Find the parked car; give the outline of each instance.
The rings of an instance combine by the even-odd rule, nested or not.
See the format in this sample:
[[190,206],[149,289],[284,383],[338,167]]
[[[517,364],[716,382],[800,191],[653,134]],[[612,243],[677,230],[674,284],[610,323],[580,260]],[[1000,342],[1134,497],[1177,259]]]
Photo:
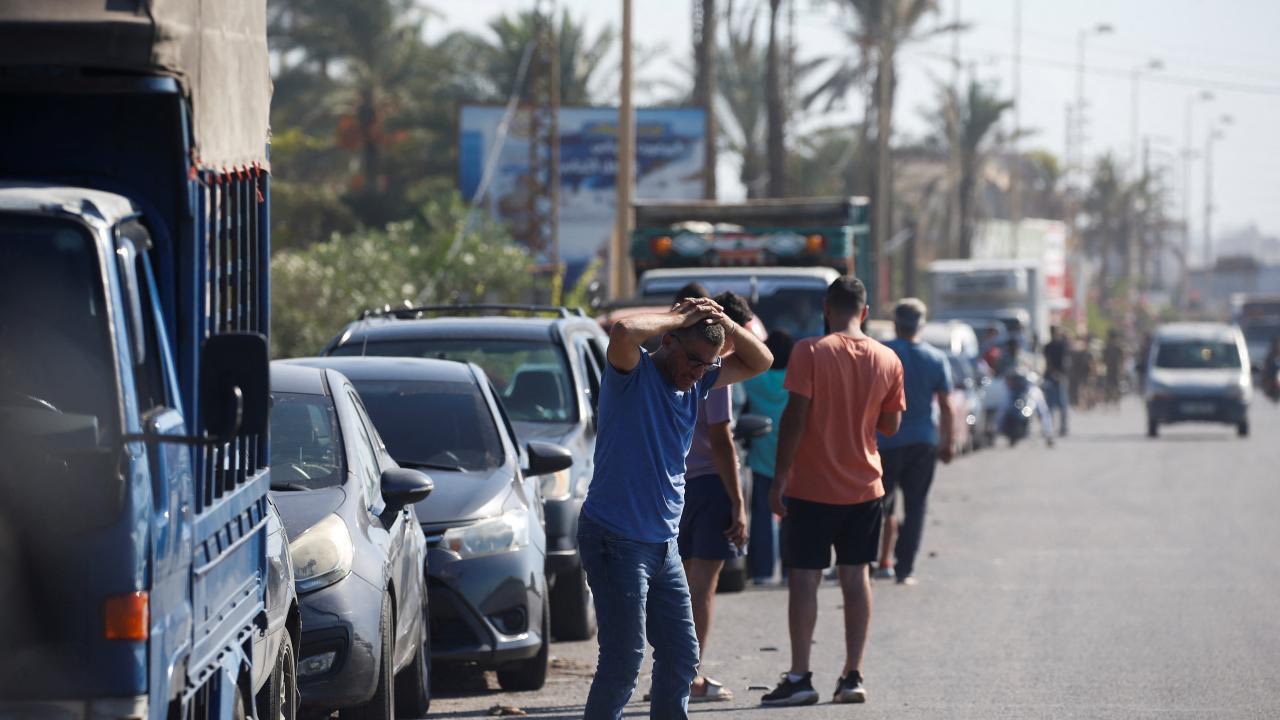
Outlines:
[[950,397],[953,414],[955,448],[958,453],[965,454],[979,449],[984,443],[983,402],[982,389],[976,378],[976,372],[970,359],[949,353],[946,355],[951,371],[953,384]]
[[298,716],[299,700],[297,665],[301,621],[293,564],[288,548],[288,536],[277,507],[268,494],[267,505],[267,546],[268,572],[265,593],[266,631],[255,635],[252,650],[253,675],[252,680],[258,717],[263,718],[293,720]]
[[430,600],[432,657],[436,663],[465,663],[496,670],[500,685],[508,691],[541,689],[549,666],[550,610],[546,575],[547,542],[544,527],[540,477],[568,471],[574,459],[567,448],[535,440],[522,447],[497,392],[481,368],[473,363],[393,357],[331,357],[299,362],[336,369],[351,379],[388,444],[390,454],[403,466],[430,470],[437,486],[433,496],[417,508],[429,549],[427,581]]
[[423,580],[427,546],[413,505],[431,494],[433,480],[418,470],[402,468],[392,459],[351,382],[337,372],[276,361],[271,365],[271,489],[291,541],[289,546],[301,605],[302,629],[298,671],[303,706],[308,712],[327,715],[332,709],[361,718],[423,717],[429,709],[430,648],[427,630],[427,595]]
[[1183,422],[1203,422],[1222,423],[1235,426],[1240,437],[1249,435],[1248,406],[1252,398],[1252,376],[1244,336],[1238,327],[1215,323],[1174,323],[1161,326],[1156,332],[1148,358],[1146,397],[1148,437],[1157,437],[1161,425]]
[[573,467],[541,476],[546,521],[547,573],[551,588],[551,628],[557,640],[584,640],[596,634],[595,607],[577,549],[577,519],[593,474],[597,421],[597,403],[608,338],[595,321],[575,311],[559,307],[487,305],[430,307],[375,313],[347,327],[322,353],[331,356],[395,356],[475,362],[492,382],[521,443],[544,440],[564,446],[573,454]]

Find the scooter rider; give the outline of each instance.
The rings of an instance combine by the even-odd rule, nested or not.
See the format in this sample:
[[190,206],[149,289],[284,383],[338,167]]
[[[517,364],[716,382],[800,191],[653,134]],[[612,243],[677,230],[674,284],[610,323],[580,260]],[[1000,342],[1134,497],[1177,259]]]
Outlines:
[[[1016,403],[1021,398],[1034,407],[1039,420],[1041,431],[1047,446],[1051,448],[1054,446],[1054,424],[1051,410],[1041,389],[1032,374],[1016,367],[1003,374],[1008,392],[1006,400],[999,413],[997,426],[1001,432],[1007,434],[1007,422],[1019,420],[1012,415],[1017,412]],[[1031,418],[1025,418],[1028,423]]]

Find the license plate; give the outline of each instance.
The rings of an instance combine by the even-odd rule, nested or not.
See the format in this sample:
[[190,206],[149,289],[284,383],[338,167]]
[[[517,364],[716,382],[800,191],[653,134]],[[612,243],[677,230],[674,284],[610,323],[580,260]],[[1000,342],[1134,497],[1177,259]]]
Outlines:
[[1213,414],[1216,408],[1214,404],[1210,402],[1190,402],[1179,405],[1182,413],[1190,415],[1206,415]]

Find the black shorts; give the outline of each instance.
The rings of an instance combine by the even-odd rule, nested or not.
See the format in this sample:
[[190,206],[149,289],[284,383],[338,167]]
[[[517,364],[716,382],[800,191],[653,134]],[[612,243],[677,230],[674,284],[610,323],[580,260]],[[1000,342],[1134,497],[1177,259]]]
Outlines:
[[834,546],[837,565],[856,565],[867,564],[878,558],[883,504],[880,498],[855,505],[833,505],[786,497],[787,514],[783,521],[782,531],[786,538],[783,562],[785,568],[823,570],[831,565],[831,551]]

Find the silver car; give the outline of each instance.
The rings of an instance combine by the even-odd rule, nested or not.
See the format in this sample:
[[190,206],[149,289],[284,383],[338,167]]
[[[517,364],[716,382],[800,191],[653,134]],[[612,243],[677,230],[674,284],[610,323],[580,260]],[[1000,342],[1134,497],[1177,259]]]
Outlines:
[[1145,393],[1148,437],[1157,437],[1161,425],[1184,422],[1206,422],[1233,425],[1241,438],[1249,434],[1248,406],[1252,398],[1252,380],[1245,341],[1238,327],[1215,323],[1176,323],[1162,326],[1157,331],[1147,360],[1148,380]]

